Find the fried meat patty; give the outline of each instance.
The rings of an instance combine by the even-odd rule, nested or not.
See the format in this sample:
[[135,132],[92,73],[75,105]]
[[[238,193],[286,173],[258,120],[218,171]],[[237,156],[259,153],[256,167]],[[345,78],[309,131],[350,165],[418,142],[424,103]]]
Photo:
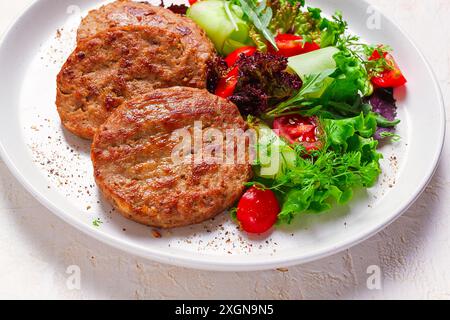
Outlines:
[[193,21],[188,18],[180,16],[165,8],[158,6],[154,6],[146,2],[137,2],[126,0],[120,0],[105,5],[95,10],[90,11],[86,17],[82,21],[78,30],[77,36],[77,40],[80,41],[90,37],[98,33],[114,27],[118,27],[132,25],[153,26],[162,27],[171,30],[182,29],[186,28],[195,31],[192,37],[197,37],[198,42],[203,35],[203,32]]
[[57,94],[56,103],[62,122],[67,129],[76,135],[88,139],[92,138],[96,130],[108,117],[115,108],[130,99],[146,93],[154,89],[176,86],[184,86],[200,88],[206,88],[207,62],[215,55],[213,45],[206,37],[201,41],[191,35],[197,31],[189,29],[170,30],[157,26],[128,26],[109,29],[81,42],[65,63],[57,78]]
[[[125,217],[146,225],[165,228],[179,227],[202,222],[215,216],[233,205],[240,197],[244,189],[244,185],[251,177],[251,166],[246,162],[216,162],[208,160],[210,147],[216,145],[218,140],[209,140],[206,132],[213,128],[224,134],[230,130],[245,130],[245,122],[234,104],[200,89],[181,87],[174,87],[166,89],[158,89],[141,98],[127,103],[116,109],[95,135],[91,152],[96,182],[103,193]],[[194,132],[194,122],[201,121],[205,141],[202,148],[194,147],[193,139],[188,141],[188,152],[180,154],[179,159],[173,158],[174,148],[180,145],[180,137],[173,134],[181,129],[190,133]],[[226,146],[236,146],[234,142],[222,144]]]

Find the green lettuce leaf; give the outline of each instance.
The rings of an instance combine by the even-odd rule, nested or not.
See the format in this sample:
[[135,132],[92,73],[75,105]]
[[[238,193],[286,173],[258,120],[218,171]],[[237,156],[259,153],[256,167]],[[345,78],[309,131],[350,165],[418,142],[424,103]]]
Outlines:
[[372,89],[368,74],[363,63],[359,59],[349,52],[344,50],[342,50],[333,56],[337,65],[336,72],[330,76],[336,80],[329,87],[327,91],[324,95],[324,99],[332,101],[353,103],[360,94],[366,96]]
[[288,0],[276,0],[272,2],[272,7],[274,12],[274,16],[269,27],[275,33],[292,33],[303,36],[306,41],[314,41],[323,48],[330,46],[336,46],[339,41],[342,37],[347,29],[347,23],[343,20],[341,12],[337,12],[329,19],[322,17],[322,9],[309,7],[306,10],[302,8],[305,4],[304,1]]
[[348,27],[347,23],[343,20],[342,13],[336,12],[334,16],[333,16],[331,20],[324,18],[320,18],[320,22],[319,29],[321,30],[321,34],[320,43],[321,47],[336,46],[340,39],[346,31]]

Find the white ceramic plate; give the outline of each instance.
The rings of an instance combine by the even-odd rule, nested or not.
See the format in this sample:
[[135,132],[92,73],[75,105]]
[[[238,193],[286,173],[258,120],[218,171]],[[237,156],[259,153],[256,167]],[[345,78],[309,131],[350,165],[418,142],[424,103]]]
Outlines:
[[[396,91],[399,102],[399,117],[403,120],[398,130],[402,138],[401,142],[381,147],[385,157],[382,163],[384,172],[377,186],[365,192],[361,191],[350,205],[325,214],[300,217],[292,226],[281,228],[264,237],[249,237],[238,231],[226,214],[203,224],[186,228],[161,232],[162,238],[153,238],[151,229],[126,220],[112,210],[103,200],[95,187],[89,155],[89,143],[78,139],[61,128],[59,118],[54,104],[56,88],[55,79],[60,68],[75,45],[75,32],[82,15],[105,1],[79,0],[41,0],[35,2],[13,25],[5,35],[0,48],[0,148],[3,159],[20,182],[41,202],[61,218],[87,234],[126,251],[161,262],[200,269],[237,271],[242,270],[257,270],[289,266],[320,258],[347,248],[369,237],[384,228],[408,208],[423,190],[431,178],[437,165],[443,144],[445,128],[445,117],[443,103],[437,82],[423,56],[409,39],[391,22],[361,0],[315,0],[314,4],[330,13],[340,9],[348,21],[352,31],[372,43],[385,43],[395,48],[395,55],[409,81],[407,88]],[[103,223],[98,227],[93,226],[93,221],[98,219]]]

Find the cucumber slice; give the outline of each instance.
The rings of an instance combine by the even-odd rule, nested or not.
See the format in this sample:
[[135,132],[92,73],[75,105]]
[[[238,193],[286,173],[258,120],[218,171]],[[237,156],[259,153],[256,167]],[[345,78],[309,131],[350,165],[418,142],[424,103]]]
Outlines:
[[[246,22],[241,19],[243,13],[231,5],[226,11],[226,2],[217,0],[198,1],[188,9],[187,16],[193,20],[206,32],[207,36],[211,39],[219,53],[226,55],[232,52],[238,48],[246,45],[250,42],[249,33],[249,28]],[[227,10],[232,15],[234,22],[230,20]]]
[[339,49],[332,47],[327,47],[322,49],[321,49],[304,54],[288,58],[288,67],[296,73],[303,79],[306,76],[320,73],[329,69],[336,69],[336,63],[333,57],[335,54],[339,52]]
[[255,174],[260,177],[268,179],[274,179],[279,175],[287,168],[293,168],[296,164],[296,158],[297,156],[294,150],[277,135],[271,128],[266,125],[261,123],[256,129],[258,133],[258,143],[257,148],[258,166],[255,167]]

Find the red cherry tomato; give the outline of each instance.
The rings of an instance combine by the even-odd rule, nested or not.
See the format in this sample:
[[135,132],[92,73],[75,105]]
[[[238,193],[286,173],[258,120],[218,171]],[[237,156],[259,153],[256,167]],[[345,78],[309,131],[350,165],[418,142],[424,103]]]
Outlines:
[[303,117],[299,115],[293,115],[289,116],[285,116],[274,119],[273,128],[279,136],[283,137],[293,144],[298,143],[302,144],[307,150],[307,151],[318,150],[321,148],[322,144],[319,138],[320,133],[316,117]]
[[197,0],[189,0],[189,3],[191,6],[197,2],[199,1]]
[[232,95],[235,89],[238,82],[239,76],[239,70],[237,66],[230,71],[226,77],[220,79],[216,89],[215,94],[223,98],[227,98]]
[[235,65],[235,64],[239,59],[242,54],[246,56],[251,56],[256,52],[257,48],[252,46],[245,46],[240,48],[239,48],[234,51],[226,57],[225,62],[227,63],[228,67],[231,67]]
[[303,42],[303,37],[291,34],[280,34],[275,37],[275,41],[279,50],[275,50],[275,48],[271,47],[269,48],[269,52],[273,54],[282,56],[286,57],[290,57],[306,53],[320,49],[320,46],[314,42]]
[[[381,56],[379,50],[374,50],[374,51],[371,56],[370,56],[368,60],[371,61],[377,60],[381,58]],[[384,53],[383,56],[386,56],[387,54],[388,53]]]
[[237,212],[237,218],[240,223],[243,230],[249,233],[253,233],[257,234],[266,232],[276,223],[280,209],[279,205],[274,193],[269,190],[262,190],[252,187],[243,195],[238,205]]
[[[215,94],[223,98],[227,98],[232,95],[235,89],[238,82],[239,76],[239,68],[236,66],[228,73],[226,77],[220,79],[216,89]],[[249,56],[253,55],[257,51],[256,47],[246,46],[247,47],[242,47],[236,50],[229,55],[225,60],[228,66],[229,67],[233,67],[242,55]]]
[[[371,82],[377,87],[386,88],[390,88],[399,87],[407,83],[406,79],[403,75],[396,62],[392,55],[386,52],[382,54],[383,56],[392,68],[391,70],[387,70],[381,73],[380,75],[372,77]],[[369,59],[369,61],[372,61],[381,59],[381,54],[380,56],[379,50],[375,50],[372,55]]]

